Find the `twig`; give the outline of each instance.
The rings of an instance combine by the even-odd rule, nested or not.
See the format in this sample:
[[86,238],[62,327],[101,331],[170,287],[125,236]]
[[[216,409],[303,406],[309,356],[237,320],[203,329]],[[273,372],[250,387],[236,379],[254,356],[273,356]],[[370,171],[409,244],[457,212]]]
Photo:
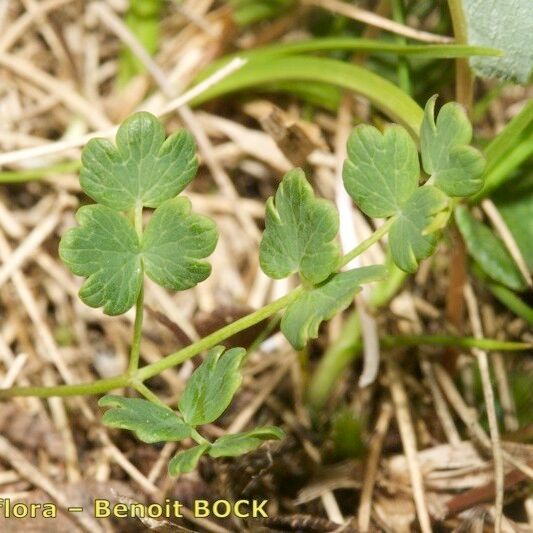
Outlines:
[[[494,395],[492,387],[487,353],[475,347],[472,351],[476,357],[478,362],[488,418],[494,461],[494,469],[496,493],[496,498],[495,505],[496,509],[495,520],[495,529],[496,533],[501,531],[502,523],[504,488],[504,472],[502,452],[497,417],[494,400]],[[475,337],[482,339],[483,335],[477,302],[474,293],[470,284],[466,284],[464,290],[464,294],[470,320]]]
[[[5,165],[36,157],[52,155],[65,151],[69,149],[82,146],[93,138],[97,137],[112,138],[116,133],[118,126],[97,131],[71,139],[50,143],[46,145],[7,152],[0,155],[0,165]],[[199,95],[218,83],[223,79],[242,67],[247,61],[241,58],[236,58],[182,95],[167,103],[157,114],[161,116],[174,111],[181,106],[193,100]]]
[[[486,449],[491,451],[491,443],[477,419],[475,412],[466,404],[450,376],[439,364],[435,364],[434,367],[435,376],[447,399],[468,429],[474,439]],[[525,474],[531,479],[533,479],[533,469],[504,450],[502,450],[502,455],[506,462],[514,466]]]
[[432,364],[426,359],[422,359],[420,363],[422,370],[427,381],[433,398],[433,402],[443,430],[449,443],[453,445],[458,445],[462,441],[455,425],[447,404],[444,399],[435,379]]
[[312,5],[324,8],[330,11],[367,24],[378,27],[384,30],[409,38],[425,42],[434,43],[450,43],[455,41],[452,38],[414,29],[386,18],[379,16],[374,13],[346,3],[338,0],[301,0],[305,4]]
[[414,500],[419,523],[422,533],[429,533],[432,531],[430,518],[425,498],[423,480],[417,453],[417,446],[415,433],[409,409],[408,398],[403,383],[400,371],[395,361],[391,357],[386,358],[389,385],[395,409],[396,418],[408,466],[411,482]]
[[110,121],[84,98],[68,86],[54,78],[53,76],[38,68],[28,61],[19,56],[15,57],[4,53],[0,53],[0,65],[8,69],[18,76],[27,79],[50,94],[57,95],[68,108],[75,113],[81,114],[89,124],[96,128],[107,128],[111,125]]
[[49,479],[27,460],[21,452],[11,445],[9,441],[0,435],[0,456],[10,464],[18,472],[29,481],[49,494],[66,513],[70,517],[80,525],[84,531],[91,533],[103,531],[96,520],[86,513],[68,513],[67,510],[71,503],[64,494],[56,488],[56,483]]
[[367,458],[358,510],[357,514],[358,518],[358,526],[361,533],[365,533],[369,530],[371,514],[372,498],[373,491],[384,439],[388,430],[393,411],[392,406],[389,402],[383,402],[375,427],[375,432],[371,440],[369,447],[369,453]]

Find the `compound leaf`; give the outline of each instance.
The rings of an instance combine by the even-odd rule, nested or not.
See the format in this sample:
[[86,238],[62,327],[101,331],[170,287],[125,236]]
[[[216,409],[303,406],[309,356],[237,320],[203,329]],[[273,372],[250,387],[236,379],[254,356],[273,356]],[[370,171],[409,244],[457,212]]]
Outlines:
[[82,153],[82,166],[80,174],[80,183],[84,191],[97,202],[119,211],[129,210],[140,204],[149,207],[157,207],[164,201],[177,195],[191,182],[197,170],[197,161],[194,141],[191,135],[183,130],[170,136],[165,141],[165,133],[162,123],[153,115],[146,112],[139,112],[126,119],[119,128],[116,137],[116,147],[108,140],[99,138],[90,140]]
[[194,286],[208,277],[211,271],[211,265],[205,261],[200,260],[211,254],[216,246],[218,235],[214,222],[209,218],[191,213],[191,204],[187,198],[173,198],[165,202],[159,207],[155,211],[146,227],[142,242],[142,255],[146,273],[153,281],[166,288],[177,290],[184,290]]
[[175,476],[190,472],[195,469],[201,456],[210,448],[209,442],[204,444],[201,444],[180,452],[173,457],[169,463],[168,468],[169,474]]
[[298,271],[302,277],[314,284],[321,282],[336,268],[339,260],[339,248],[334,240],[338,231],[338,215],[334,207],[325,200],[315,198],[313,191],[301,169],[295,169],[286,174],[275,195],[275,200],[271,197],[267,202],[265,223],[266,227],[260,247],[260,262],[262,270],[271,278],[280,279]]
[[75,216],[80,226],[68,230],[60,241],[59,254],[62,260],[74,274],[88,278],[80,290],[80,298],[90,307],[103,307],[106,314],[113,315],[122,314],[132,307],[138,295],[142,281],[142,269],[138,237],[130,223],[120,214],[107,207],[100,205],[93,205],[80,208]]
[[430,256],[433,252],[437,243],[437,236],[430,226],[434,226],[435,221],[442,212],[447,216],[445,211],[448,206],[448,198],[444,193],[435,187],[426,185],[417,189],[403,207],[400,214],[391,227],[389,234],[389,243],[393,260],[398,267],[407,272],[414,273],[420,260]]
[[436,97],[435,95],[426,104],[420,135],[421,151],[424,170],[431,175],[434,184],[449,195],[458,197],[469,196],[481,190],[483,183],[482,175],[485,165],[485,160],[479,151],[469,145],[472,138],[472,127],[462,107],[454,102],[447,103],[441,109],[435,123],[434,112]]
[[389,126],[383,134],[373,126],[362,125],[355,128],[349,138],[347,146],[348,157],[345,161],[343,171],[343,179],[346,190],[362,211],[369,216],[381,218],[388,217],[398,212],[418,186],[419,172],[420,171],[417,151],[415,143],[405,129],[396,125]]
[[470,254],[487,274],[493,279],[513,290],[525,290],[526,284],[518,268],[506,248],[502,240],[498,237],[484,224],[472,216],[467,208],[463,206],[458,206],[455,211],[455,218],[462,234]]
[[212,457],[230,457],[239,456],[249,452],[259,447],[265,440],[278,440],[284,438],[284,433],[280,428],[271,426],[252,429],[246,432],[223,436],[217,439],[211,446],[208,453]]
[[210,423],[217,419],[226,409],[231,401],[242,380],[240,369],[241,364],[246,352],[243,348],[235,348],[228,350],[224,355],[225,347],[217,346],[210,350],[204,362],[197,368],[188,381],[185,389],[179,401],[179,408],[186,422],[193,426]]
[[382,264],[355,269],[335,274],[322,285],[311,290],[305,292],[287,307],[281,322],[281,329],[283,333],[295,349],[302,349],[310,338],[316,338],[321,322],[329,319],[339,312],[345,309],[351,302],[354,296],[360,289],[361,284],[381,279],[386,275],[386,269]]
[[183,440],[190,435],[190,427],[176,413],[171,410],[141,398],[128,398],[112,395],[106,395],[98,401],[100,406],[112,408],[103,415],[102,421],[109,426],[129,430],[135,433],[139,440],[148,443]]

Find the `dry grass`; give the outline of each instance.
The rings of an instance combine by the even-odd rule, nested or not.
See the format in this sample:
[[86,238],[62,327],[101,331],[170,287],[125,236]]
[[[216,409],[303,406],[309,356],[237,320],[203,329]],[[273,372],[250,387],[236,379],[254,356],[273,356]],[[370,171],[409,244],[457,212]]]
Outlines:
[[[0,403],[0,496],[34,502],[44,492],[62,508],[104,496],[116,501],[157,501],[169,496],[191,505],[194,498],[269,498],[272,517],[260,527],[288,531],[430,531],[437,521],[447,531],[501,526],[503,532],[533,530],[532,504],[524,488],[533,468],[533,449],[525,444],[506,445],[518,428],[507,376],[509,365],[500,353],[494,356],[497,395],[508,411],[500,445],[494,413],[490,411],[492,443],[478,422],[479,413],[463,398],[448,374],[436,363],[442,352],[436,349],[397,350],[387,354],[387,372],[379,372],[379,345],[370,341],[379,333],[405,334],[455,332],[441,311],[447,289],[445,269],[450,250],[445,243],[432,264],[427,264],[378,317],[368,316],[362,331],[367,344],[363,390],[357,384],[363,369],[354,363],[339,380],[325,409],[313,423],[305,406],[305,391],[309,376],[328,339],[336,339],[342,319],[333,320],[303,362],[279,333],[274,333],[249,357],[242,390],[221,423],[207,427],[211,436],[242,430],[253,423],[282,425],[290,436],[279,445],[271,445],[235,461],[203,463],[199,471],[174,480],[168,477],[165,464],[177,445],[144,446],[125,433],[103,429],[94,398],[20,399]],[[144,362],[153,362],[230,319],[267,303],[289,291],[291,282],[272,282],[259,270],[257,246],[262,227],[263,205],[285,171],[295,164],[305,165],[319,194],[336,202],[341,214],[342,246],[351,247],[374,229],[338,190],[344,142],[353,117],[365,121],[372,114],[367,104],[347,94],[337,117],[320,111],[310,125],[298,101],[284,98],[213,104],[201,111],[190,110],[188,86],[202,68],[240,43],[250,46],[302,34],[297,19],[286,18],[243,35],[235,27],[228,8],[212,0],[190,0],[166,6],[161,49],[153,59],[141,55],[149,70],[122,87],[115,82],[123,41],[136,47],[121,22],[126,1],[84,2],[77,0],[13,0],[0,2],[0,150],[4,170],[25,170],[78,161],[82,145],[96,133],[111,136],[117,123],[138,108],[164,115],[169,132],[185,124],[197,137],[202,162],[199,177],[187,192],[196,211],[214,218],[222,236],[213,258],[213,276],[194,290],[174,295],[149,284],[141,355]],[[83,305],[76,296],[80,283],[62,266],[57,257],[58,238],[74,223],[73,214],[84,198],[73,169],[50,171],[44,179],[0,188],[0,386],[82,382],[117,375],[126,369],[132,314],[113,319]],[[90,514],[64,516],[50,531],[141,531],[146,529],[220,531],[260,530],[257,524],[230,519],[216,521],[195,518],[187,511],[188,520],[178,524],[129,520],[119,524],[91,519]],[[327,458],[331,445],[329,419],[340,404],[370,421],[364,435],[369,447],[365,461],[351,459],[338,464]],[[497,308],[463,330],[501,332],[506,339],[532,341],[524,322]],[[175,401],[194,367],[189,361],[151,381],[151,386],[168,402]],[[527,95],[509,92],[491,106],[483,133],[498,131]],[[361,261],[380,262],[384,253],[377,246]],[[525,512],[501,511],[501,506],[526,501]],[[482,309],[493,304],[484,292],[476,295]],[[458,358],[470,370],[476,361],[467,353]],[[487,354],[475,354],[483,365],[485,386]],[[11,524],[0,518],[0,531],[10,531]],[[341,2],[311,2],[339,9]],[[414,34],[429,40],[433,34],[419,30]],[[357,307],[365,310],[365,293]],[[475,286],[468,293],[471,308]]]

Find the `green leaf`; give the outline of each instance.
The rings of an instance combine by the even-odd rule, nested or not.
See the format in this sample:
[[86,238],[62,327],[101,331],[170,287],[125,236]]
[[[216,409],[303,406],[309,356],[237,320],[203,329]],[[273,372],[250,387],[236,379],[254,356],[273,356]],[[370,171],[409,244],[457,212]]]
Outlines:
[[229,405],[242,380],[240,368],[243,359],[246,354],[245,350],[241,348],[234,348],[229,350],[224,354],[225,349],[222,345],[211,349],[203,363],[197,368],[188,381],[187,385],[179,401],[179,408],[186,422],[193,426],[210,423],[217,419],[226,409]]
[[523,176],[511,186],[499,189],[492,197],[514,238],[519,248],[530,271],[533,273],[533,173],[528,176]]
[[81,207],[75,216],[80,226],[68,230],[60,241],[59,254],[62,260],[74,274],[88,278],[80,290],[80,298],[90,307],[103,307],[106,314],[113,315],[122,314],[132,307],[138,295],[142,281],[142,268],[138,238],[131,224],[120,214],[107,207],[99,205]]
[[475,58],[470,61],[471,66],[477,74],[484,77],[515,80],[523,84],[527,84],[532,72],[533,64],[533,12],[531,0],[463,0],[462,4],[466,14],[469,43],[480,45],[486,44],[500,49],[504,52],[501,58]]
[[190,472],[195,469],[201,456],[210,448],[210,443],[205,443],[177,453],[170,461],[168,467],[169,474],[175,476]]
[[88,278],[80,291],[80,298],[90,307],[103,307],[106,314],[117,315],[124,313],[135,304],[143,279],[143,264],[148,276],[162,286],[176,290],[188,289],[208,277],[212,267],[201,259],[212,253],[217,241],[217,232],[214,223],[206,217],[192,214],[189,200],[185,198],[167,200],[155,211],[146,228],[141,245],[132,224],[121,214],[105,206],[95,205],[81,207],[76,216],[79,226],[67,231],[60,242],[59,253],[61,258],[73,273]]
[[462,107],[454,102],[447,103],[441,109],[435,122],[434,111],[436,96],[427,101],[420,133],[420,140],[423,166],[425,171],[431,175],[434,184],[449,195],[458,197],[469,196],[479,191],[483,186],[483,173],[485,162],[481,153],[469,145],[472,139],[472,127]]
[[265,440],[278,440],[284,438],[284,433],[280,428],[271,426],[252,429],[246,432],[223,436],[217,439],[211,446],[208,452],[210,456],[215,458],[220,457],[233,457],[242,455],[251,451],[259,447]]
[[493,279],[514,290],[524,290],[526,287],[526,283],[514,261],[508,252],[502,240],[493,233],[486,225],[474,218],[466,207],[462,206],[458,206],[455,210],[455,218],[459,228],[465,240],[469,253],[477,262],[484,271]]
[[415,135],[418,135],[423,112],[416,102],[394,84],[366,69],[343,61],[328,58],[305,55],[297,56],[286,56],[266,55],[266,57],[251,61],[202,93],[191,102],[192,105],[197,105],[227,94],[281,81],[296,81],[323,82],[349,90],[368,98],[375,106],[395,122],[399,122]]
[[305,292],[287,307],[281,322],[281,329],[283,333],[295,349],[302,349],[310,338],[317,338],[318,330],[321,322],[329,319],[339,312],[347,308],[352,301],[354,296],[360,289],[361,284],[381,279],[386,275],[386,269],[381,265],[363,267],[335,274],[321,286]]
[[435,187],[426,185],[417,189],[403,207],[401,213],[390,228],[389,235],[389,244],[393,260],[398,267],[407,272],[414,273],[417,269],[419,261],[431,255],[435,249],[437,242],[437,236],[430,227],[434,225],[435,220],[439,221],[442,213],[447,218],[448,214],[444,212],[449,204],[448,197],[441,191]]
[[173,411],[141,398],[128,398],[112,395],[107,395],[99,400],[98,404],[103,407],[111,407],[102,417],[103,423],[109,426],[133,431],[141,441],[148,443],[183,440],[189,436],[191,428]]
[[272,197],[268,199],[266,209],[265,229],[260,248],[260,262],[262,270],[270,277],[276,279],[284,278],[295,272],[299,272],[303,278],[315,284],[323,280],[337,267],[340,255],[338,244],[334,241],[338,231],[338,215],[334,207],[325,200],[315,198],[312,188],[305,178],[304,172],[300,169],[295,169],[286,174],[275,195],[275,202]]
[[405,129],[395,125],[388,127],[382,135],[374,126],[362,125],[355,128],[349,138],[347,146],[348,154],[343,170],[344,187],[363,212],[369,216],[381,218],[388,217],[400,211],[402,206],[417,188],[420,170],[416,145]]
[[146,227],[142,243],[142,254],[146,274],[154,281],[164,287],[175,290],[185,290],[206,279],[211,274],[211,265],[202,259],[210,255],[216,246],[218,235],[214,222],[209,218],[191,213],[191,202],[186,198],[174,198],[167,201],[157,208]]
[[123,122],[116,135],[116,147],[108,140],[99,138],[90,140],[82,152],[82,168],[80,174],[80,182],[84,191],[97,202],[119,211],[129,210],[140,204],[149,207],[156,207],[166,200],[179,194],[192,180],[197,170],[197,162],[193,137],[186,131],[177,132],[166,139],[163,124],[153,115],[146,112],[140,112],[133,115]]

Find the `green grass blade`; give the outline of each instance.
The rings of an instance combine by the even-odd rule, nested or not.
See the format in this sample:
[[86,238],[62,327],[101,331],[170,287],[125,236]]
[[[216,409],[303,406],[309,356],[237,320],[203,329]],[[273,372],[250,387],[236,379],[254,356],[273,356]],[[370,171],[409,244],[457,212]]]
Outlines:
[[265,61],[251,61],[238,71],[223,80],[203,93],[193,101],[193,105],[198,105],[216,97],[278,81],[287,81],[291,80],[321,82],[329,83],[355,92],[366,97],[379,109],[395,121],[399,122],[409,129],[412,134],[417,138],[423,115],[423,111],[414,100],[393,84],[379,76],[361,67],[332,59],[304,56],[282,56],[271,57]]
[[292,55],[319,52],[337,51],[341,50],[359,52],[367,54],[391,54],[404,56],[411,55],[429,58],[458,58],[476,56],[498,56],[502,54],[498,49],[476,46],[454,44],[444,45],[411,45],[378,40],[346,37],[335,37],[331,38],[318,38],[288,43],[279,43],[229,55],[211,64],[202,74],[216,70],[236,56],[246,58],[250,61],[285,55]]
[[487,161],[485,184],[483,189],[471,200],[476,203],[487,196],[510,176],[513,170],[528,158],[533,152],[533,100],[530,100],[524,107],[489,144],[485,150]]

